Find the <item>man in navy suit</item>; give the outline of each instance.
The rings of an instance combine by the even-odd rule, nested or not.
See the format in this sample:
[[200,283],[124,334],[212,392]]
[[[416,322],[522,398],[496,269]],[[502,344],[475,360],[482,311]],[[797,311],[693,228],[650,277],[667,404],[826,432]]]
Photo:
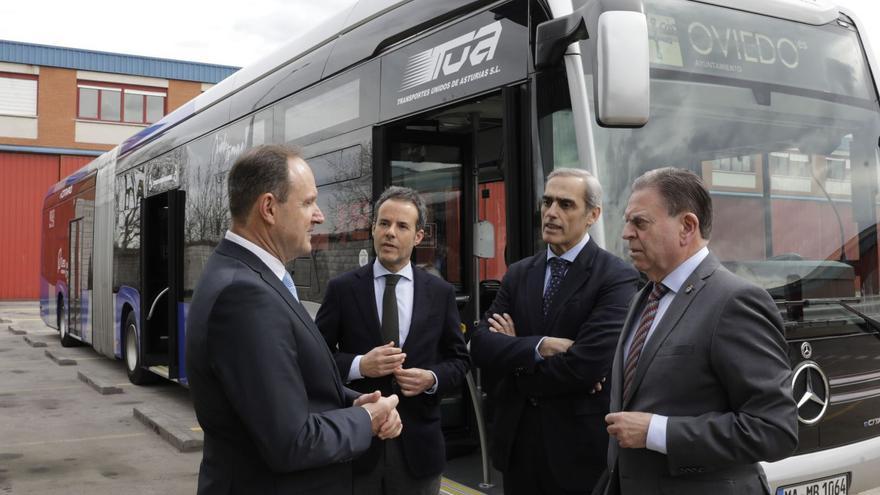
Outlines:
[[198,494],[276,494],[352,495],[352,459],[366,451],[374,434],[388,439],[399,435],[402,427],[396,410],[397,396],[381,398],[378,393],[362,395],[344,387],[337,374],[332,355],[298,297],[291,277],[283,263],[310,252],[310,230],[323,221],[312,171],[294,149],[271,145],[251,149],[237,160],[228,175],[229,205],[233,225],[209,259],[196,288],[188,314],[186,339],[188,379],[196,413],[205,438],[198,483]]
[[510,266],[499,292],[471,340],[471,355],[475,363],[500,378],[493,395],[495,414],[492,435],[492,456],[495,467],[502,472],[505,494],[588,494],[604,470],[608,438],[603,419],[609,407],[608,391],[600,385],[609,374],[616,342],[637,283],[637,271],[598,246],[587,233],[601,213],[601,185],[589,172],[576,169],[557,169],[548,176],[542,200],[542,237],[548,248]]
[[440,396],[460,388],[469,363],[452,286],[440,278],[412,266],[410,259],[413,248],[423,240],[426,211],[424,202],[417,192],[408,188],[390,187],[379,198],[374,209],[373,241],[377,257],[374,262],[330,281],[316,321],[330,348],[336,350],[335,358],[340,373],[353,389],[367,393],[378,389],[385,394],[398,392],[403,396],[398,407],[405,429],[399,438],[382,442],[375,439],[369,453],[355,461],[355,493],[359,495],[437,495],[440,487],[440,477],[445,465],[445,449],[440,420]]

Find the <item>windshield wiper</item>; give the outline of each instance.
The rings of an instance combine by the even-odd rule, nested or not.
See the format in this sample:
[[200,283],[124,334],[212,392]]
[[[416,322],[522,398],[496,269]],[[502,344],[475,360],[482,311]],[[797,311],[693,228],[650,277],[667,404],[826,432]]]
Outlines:
[[874,332],[879,339],[880,337],[880,321],[877,320],[859,311],[842,300],[836,302],[842,307],[848,311],[862,318],[865,323],[866,327]]
[[857,326],[866,333],[872,334],[880,340],[880,320],[874,318],[858,310],[849,304],[854,303],[858,303],[862,302],[861,298],[817,298],[805,299],[797,301],[784,301],[782,304],[786,306],[804,306],[802,307],[829,305],[838,305],[846,310],[862,319],[864,323]]

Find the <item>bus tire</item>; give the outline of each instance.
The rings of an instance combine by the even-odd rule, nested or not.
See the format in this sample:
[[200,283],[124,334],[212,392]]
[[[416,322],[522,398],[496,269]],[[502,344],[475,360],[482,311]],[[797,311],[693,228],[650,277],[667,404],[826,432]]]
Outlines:
[[57,314],[57,321],[61,345],[66,348],[73,347],[78,345],[78,341],[70,335],[68,330],[67,315],[65,309],[64,299],[62,295],[58,295]]
[[128,311],[123,329],[123,357],[130,382],[136,385],[144,385],[157,382],[158,376],[143,367],[140,358],[140,344],[138,335],[136,318],[134,311]]

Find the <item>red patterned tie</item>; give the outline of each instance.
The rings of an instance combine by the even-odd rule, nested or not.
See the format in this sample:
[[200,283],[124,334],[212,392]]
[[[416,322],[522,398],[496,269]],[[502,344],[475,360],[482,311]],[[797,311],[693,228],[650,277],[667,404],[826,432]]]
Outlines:
[[665,286],[661,284],[654,284],[646,305],[627,355],[624,373],[624,401],[628,399],[632,391],[631,388],[634,380],[639,359],[648,335],[648,332],[653,322],[659,306],[659,302],[669,289]]

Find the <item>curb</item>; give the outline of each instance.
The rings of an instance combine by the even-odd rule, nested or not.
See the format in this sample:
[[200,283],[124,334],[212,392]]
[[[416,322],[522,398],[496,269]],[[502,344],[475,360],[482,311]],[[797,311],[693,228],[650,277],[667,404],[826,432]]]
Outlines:
[[26,343],[32,347],[39,348],[48,347],[47,343],[43,341],[39,341],[34,339],[29,336],[25,335],[23,338]]
[[79,379],[89,385],[95,390],[102,395],[120,394],[124,391],[118,386],[105,383],[103,381],[92,378],[88,376],[81,371],[77,371],[77,375]]
[[57,356],[51,351],[47,349],[44,353],[45,355],[60,366],[66,366],[77,365],[77,360],[70,358],[61,356]]
[[25,335],[27,332],[25,330],[21,330],[16,328],[11,325],[8,326],[8,331],[14,335]]
[[135,407],[133,410],[133,416],[168,442],[180,452],[193,452],[202,450],[203,444],[203,439],[197,437],[190,431],[177,425],[174,419],[167,415],[151,407]]

